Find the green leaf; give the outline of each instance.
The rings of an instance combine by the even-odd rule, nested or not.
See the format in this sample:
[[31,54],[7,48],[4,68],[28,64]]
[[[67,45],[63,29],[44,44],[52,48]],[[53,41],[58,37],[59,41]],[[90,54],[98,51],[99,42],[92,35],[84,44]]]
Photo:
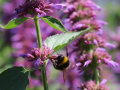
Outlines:
[[78,37],[88,32],[90,30],[83,30],[85,31],[73,32],[68,32],[60,34],[55,35],[48,37],[45,41],[46,45],[51,49],[54,49],[54,53],[55,52],[63,48],[68,44]]
[[5,29],[11,29],[15,28],[24,22],[32,18],[26,17],[21,17],[19,18],[15,18],[8,22],[9,23],[2,28]]
[[63,26],[65,25],[61,25],[63,24],[58,20],[50,16],[45,16],[40,18],[42,19],[42,20],[47,23],[52,27],[55,29],[59,30],[63,32],[67,32],[68,30]]
[[26,72],[24,68],[20,67],[14,67],[10,68],[6,70],[0,74],[0,90],[25,90],[27,85],[29,84],[28,76],[28,72],[27,71]]

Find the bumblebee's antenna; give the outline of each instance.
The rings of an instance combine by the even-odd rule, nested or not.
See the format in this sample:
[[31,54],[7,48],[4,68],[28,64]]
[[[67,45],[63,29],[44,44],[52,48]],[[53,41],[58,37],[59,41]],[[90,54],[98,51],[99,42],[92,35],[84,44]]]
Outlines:
[[68,49],[66,45],[66,55],[68,58]]

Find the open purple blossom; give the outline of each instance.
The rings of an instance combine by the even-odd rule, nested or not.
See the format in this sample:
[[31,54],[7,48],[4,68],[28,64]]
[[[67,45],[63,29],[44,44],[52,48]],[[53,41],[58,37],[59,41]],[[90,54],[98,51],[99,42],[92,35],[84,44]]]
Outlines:
[[118,63],[111,60],[104,59],[104,61],[107,65],[108,63],[108,67],[109,66],[112,68],[117,67],[118,69],[119,65]]
[[78,64],[75,64],[79,67],[86,67],[92,62],[91,58],[92,59],[90,55],[91,54],[89,54],[85,53],[87,54],[83,54],[78,58],[80,59],[76,59],[76,63]]
[[91,60],[87,60],[84,64],[84,67],[88,66],[92,61]]

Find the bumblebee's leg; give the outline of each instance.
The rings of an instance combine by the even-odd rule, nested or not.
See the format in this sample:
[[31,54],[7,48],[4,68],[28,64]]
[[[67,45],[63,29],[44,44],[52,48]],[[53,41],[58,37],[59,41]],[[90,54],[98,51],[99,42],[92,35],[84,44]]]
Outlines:
[[63,80],[65,84],[66,79],[65,70],[63,72]]

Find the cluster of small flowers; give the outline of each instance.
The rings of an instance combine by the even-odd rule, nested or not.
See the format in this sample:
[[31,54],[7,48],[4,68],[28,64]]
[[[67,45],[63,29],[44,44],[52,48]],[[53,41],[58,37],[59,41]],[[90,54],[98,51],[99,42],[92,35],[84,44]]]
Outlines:
[[41,0],[26,0],[24,3],[17,8],[15,10],[18,16],[32,15],[32,16],[36,14],[40,15],[41,16],[45,16],[49,13],[53,12],[54,7],[56,9],[60,9],[64,7],[66,5],[62,4],[54,4],[47,1]]
[[50,3],[40,0],[26,0],[24,4],[23,2],[23,5],[21,5],[17,8],[15,9],[17,13],[19,16],[23,16],[29,14],[34,14],[32,15],[39,13],[41,15],[46,15],[46,12],[51,12],[53,11],[49,8],[51,8]]
[[44,61],[48,59],[51,54],[52,54],[53,50],[50,50],[44,43],[43,49],[35,48],[32,49],[34,50],[30,51],[32,52],[27,54],[21,55],[21,56],[25,58],[30,62],[32,62],[33,66],[33,68],[39,69],[38,68],[43,65],[44,65]]

